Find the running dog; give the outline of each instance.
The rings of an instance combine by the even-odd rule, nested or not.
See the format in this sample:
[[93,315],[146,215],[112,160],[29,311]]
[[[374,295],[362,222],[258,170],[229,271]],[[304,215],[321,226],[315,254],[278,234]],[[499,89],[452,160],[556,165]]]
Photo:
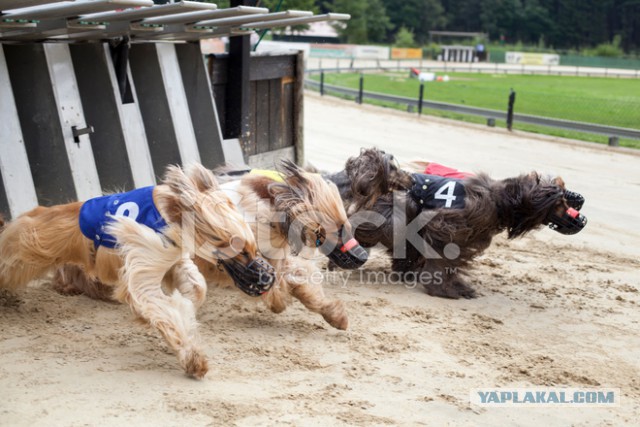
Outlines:
[[265,292],[273,285],[275,277],[272,267],[257,255],[257,246],[251,230],[228,198],[220,191],[214,175],[202,166],[194,165],[184,170],[176,166],[169,166],[160,185],[68,204],[35,208],[5,225],[0,232],[0,288],[14,290],[65,265],[81,268],[85,282],[112,286],[115,300],[128,304],[135,315],[159,331],[172,349],[176,352],[180,363],[188,376],[201,379],[208,371],[207,360],[200,347],[195,313],[205,300],[207,284],[191,258],[193,254],[216,263],[232,273],[237,286],[251,294]]
[[409,172],[400,168],[392,155],[376,149],[363,149],[359,156],[349,159],[344,171],[325,176],[336,183],[349,213],[360,216],[359,222],[363,222],[353,233],[365,248],[381,244],[393,255],[392,268],[421,280],[428,294],[448,298],[475,298],[475,292],[464,279],[473,259],[488,248],[494,236],[506,230],[510,240],[546,225],[562,234],[575,234],[583,229],[587,221],[579,212],[585,199],[578,194],[567,191],[561,178],[548,178],[532,173],[502,180],[494,180],[485,174],[471,175],[455,178]]
[[[276,283],[270,291],[262,295],[263,301],[270,310],[276,313],[282,312],[294,296],[310,311],[318,313],[332,326],[338,329],[348,329],[348,318],[342,301],[327,299],[320,284],[309,283],[309,279],[319,270],[315,261],[316,249],[341,268],[356,269],[367,261],[367,253],[353,237],[352,230],[336,186],[323,178],[319,174],[307,173],[290,161],[282,161],[278,171],[253,170],[221,172],[227,181],[220,186],[233,201],[250,225],[257,241],[259,254],[275,267]],[[196,259],[196,263],[209,282],[219,283],[220,270],[206,260]]]
[[[318,174],[305,172],[290,161],[282,161],[279,171],[257,170],[233,170],[227,167],[217,170],[220,188],[244,216],[245,221],[250,225],[258,246],[258,251],[275,269],[276,278],[275,285],[270,291],[261,294],[261,299],[272,312],[280,313],[289,305],[293,296],[312,312],[318,313],[333,327],[344,330],[348,328],[348,318],[342,301],[327,299],[321,285],[309,283],[310,277],[320,277],[316,257],[318,252],[327,256],[332,263],[346,269],[356,269],[367,261],[367,253],[353,237],[352,230],[336,186]],[[83,293],[89,297],[101,299],[104,293],[102,284],[84,276],[76,267],[67,266],[57,272],[54,286],[62,293],[71,294]],[[196,254],[195,262],[208,283],[224,286],[236,274],[216,262]],[[253,296],[259,296],[261,292],[254,292]]]

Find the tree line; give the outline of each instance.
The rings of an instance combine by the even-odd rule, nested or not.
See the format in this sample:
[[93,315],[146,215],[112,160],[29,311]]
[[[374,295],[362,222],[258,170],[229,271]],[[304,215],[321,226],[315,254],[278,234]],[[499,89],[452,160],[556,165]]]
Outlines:
[[[640,52],[640,0],[256,0],[255,4],[274,10],[279,6],[281,10],[291,9],[312,10],[317,13],[334,12],[350,13],[353,18],[338,30],[344,42],[360,44],[373,43],[395,43],[398,33],[411,32],[417,46],[429,43],[429,30],[477,32],[487,33],[490,41],[502,41],[509,44],[519,43],[563,50],[582,50],[605,44],[617,43],[627,53]],[[228,7],[229,0],[206,0],[216,3],[221,7]]]

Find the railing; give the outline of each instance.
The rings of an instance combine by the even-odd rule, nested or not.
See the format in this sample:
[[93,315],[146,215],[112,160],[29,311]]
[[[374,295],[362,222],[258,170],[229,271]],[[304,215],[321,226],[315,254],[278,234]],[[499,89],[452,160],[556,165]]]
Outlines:
[[545,65],[511,64],[491,62],[469,62],[469,63],[406,59],[388,60],[341,58],[324,58],[308,57],[306,67],[312,72],[327,71],[325,72],[356,70],[370,70],[403,71],[413,67],[417,68],[424,72],[455,72],[501,74],[525,74],[569,76],[629,78],[640,78],[640,68],[634,69],[595,67],[576,65]]
[[[366,99],[394,103],[417,109],[425,108],[483,117],[487,119],[497,119],[506,120],[508,112],[448,103],[422,100],[421,105],[419,99],[364,91],[323,83],[316,81],[306,78],[305,87],[326,92],[332,92],[344,96],[352,97],[360,102]],[[522,114],[513,114],[514,121],[534,125],[538,125],[572,131],[608,136],[610,145],[617,145],[619,138],[640,139],[640,130],[574,121]],[[307,75],[323,72],[331,72],[348,71],[344,69],[323,69],[321,70],[308,70]],[[381,69],[374,67],[348,69],[349,72],[371,71]]]

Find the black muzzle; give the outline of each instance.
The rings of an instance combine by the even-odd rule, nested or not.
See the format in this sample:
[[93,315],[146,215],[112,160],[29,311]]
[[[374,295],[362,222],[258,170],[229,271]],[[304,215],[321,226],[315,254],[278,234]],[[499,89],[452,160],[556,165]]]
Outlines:
[[356,269],[363,265],[368,260],[368,254],[365,249],[361,246],[355,238],[351,238],[347,242],[340,246],[336,246],[330,253],[326,254],[327,256],[334,264],[343,269]]
[[220,260],[220,262],[228,274],[230,275],[237,287],[250,296],[259,296],[271,289],[275,282],[276,277],[274,267],[265,260],[257,257],[246,266],[232,259],[226,260]]
[[568,205],[572,208],[578,211],[581,209],[585,201],[585,199],[581,194],[567,190],[565,190],[563,195]]
[[549,215],[549,227],[553,230],[566,235],[572,235],[581,231],[587,223],[587,218],[571,206],[560,216],[556,214]]

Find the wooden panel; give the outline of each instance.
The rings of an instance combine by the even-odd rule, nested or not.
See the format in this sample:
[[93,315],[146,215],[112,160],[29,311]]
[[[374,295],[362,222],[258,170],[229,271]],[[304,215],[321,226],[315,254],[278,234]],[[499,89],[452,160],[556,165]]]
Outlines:
[[226,121],[221,119],[226,116],[226,86],[223,84],[212,85],[212,89],[218,115],[220,119],[220,125],[222,134],[225,135],[225,131]]
[[5,189],[5,186],[3,181],[2,174],[0,174],[0,219],[9,220],[11,217],[10,207]]
[[183,164],[196,163],[200,163],[201,159],[193,121],[189,109],[189,104],[187,98],[187,93],[184,87],[184,82],[176,51],[176,46],[182,46],[178,44],[162,43],[157,43],[155,47],[157,52],[157,57],[161,72],[162,79],[169,106],[170,117],[174,125],[178,147]]
[[258,56],[252,57],[250,75],[250,80],[267,80],[285,77],[293,77],[295,72],[295,56],[288,55],[290,56]]
[[[295,74],[295,61],[296,57],[291,54],[286,56],[251,56],[250,80],[254,81],[259,80],[267,80],[285,77],[293,77]],[[227,54],[219,54],[208,56],[208,65],[210,77],[212,84],[227,84],[228,80],[228,68],[229,60]]]
[[211,83],[214,85],[226,85],[228,73],[227,72],[228,63],[228,59],[226,54],[222,55],[210,55],[208,59],[208,66]]
[[293,83],[283,83],[282,88],[283,100],[282,98],[283,130],[283,145],[286,147],[290,146],[294,144],[293,137],[293,107]]
[[39,204],[46,206],[64,203],[77,199],[76,191],[64,139],[43,45],[39,44],[11,45],[7,44],[3,47],[21,129]]
[[270,99],[269,120],[270,124],[269,135],[269,150],[276,150],[284,147],[284,141],[282,133],[283,127],[282,94],[282,85],[280,79],[269,80],[269,95]]
[[304,151],[304,67],[304,53],[299,51],[295,58],[296,67],[295,72],[293,94],[293,118],[292,125],[294,134],[292,144],[295,148],[296,154],[296,162],[301,165],[305,164]]
[[231,37],[229,41],[228,80],[226,85],[227,99],[226,114],[224,118],[226,122],[224,139],[237,138],[244,144],[249,142],[252,138],[250,127],[251,115],[250,105],[251,101],[250,72],[250,55],[251,49],[249,36],[241,36],[237,37]]
[[[0,123],[0,213],[5,213],[5,218],[9,219],[10,215],[14,217],[37,206],[38,202],[34,183],[32,177],[20,122],[7,67],[3,48],[0,44],[0,94],[0,109],[2,116]],[[2,184],[3,178],[7,185]]]
[[[293,146],[297,138],[301,140],[299,127],[301,123],[302,110],[294,107],[297,98],[302,95],[302,84],[297,84],[295,79],[304,77],[298,72],[304,70],[299,63],[302,57],[297,55],[256,55],[251,57],[250,80],[249,86],[251,95],[248,101],[249,125],[249,135],[242,144],[242,150],[245,157]],[[208,68],[219,117],[226,117],[226,122],[222,121],[223,134],[229,138],[224,127],[229,124],[229,120],[238,118],[228,116],[228,95],[225,89],[228,77],[228,59],[226,54],[208,56]],[[296,148],[296,159],[300,150]]]
[[189,43],[175,45],[176,52],[181,71],[182,78],[190,114],[197,142],[198,150],[200,154],[201,163],[208,168],[212,169],[224,163],[224,158],[222,150],[222,134],[219,127],[219,117],[214,107],[211,90],[198,44]]
[[256,153],[256,142],[257,126],[256,120],[257,100],[255,96],[256,88],[256,82],[250,82],[249,85],[250,91],[252,95],[249,99],[249,104],[248,108],[249,118],[248,129],[249,133],[248,138],[242,139],[240,141],[244,156],[247,157]]
[[273,169],[275,165],[278,165],[281,160],[284,159],[295,161],[295,147],[287,147],[282,149],[269,151],[265,153],[260,153],[249,157],[247,163],[251,168],[269,169]]
[[257,81],[256,84],[255,96],[256,100],[256,153],[263,153],[269,151],[270,129],[270,109],[275,108],[270,102],[269,80],[264,80],[262,81]]
[[112,191],[116,188],[123,190],[130,190],[135,188],[124,135],[121,126],[117,108],[115,94],[111,85],[107,61],[102,44],[94,43],[70,45],[70,50],[83,109],[87,123],[94,127],[95,132],[91,136],[91,142],[101,186],[103,191]]
[[133,44],[130,51],[130,66],[146,134],[153,165],[156,174],[163,174],[167,164],[181,164],[181,156],[167,96],[165,89],[155,44],[149,43]]

